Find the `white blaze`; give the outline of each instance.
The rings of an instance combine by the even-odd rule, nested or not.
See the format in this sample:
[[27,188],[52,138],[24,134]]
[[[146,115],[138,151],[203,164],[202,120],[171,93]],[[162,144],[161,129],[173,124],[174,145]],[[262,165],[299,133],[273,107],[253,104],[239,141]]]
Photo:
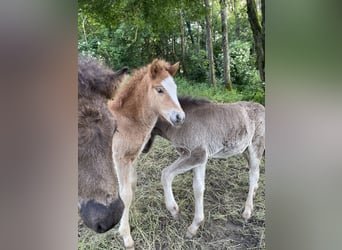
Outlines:
[[177,87],[172,77],[170,76],[169,76],[161,82],[161,84],[166,90],[175,104],[178,104],[176,105],[180,106],[177,96]]

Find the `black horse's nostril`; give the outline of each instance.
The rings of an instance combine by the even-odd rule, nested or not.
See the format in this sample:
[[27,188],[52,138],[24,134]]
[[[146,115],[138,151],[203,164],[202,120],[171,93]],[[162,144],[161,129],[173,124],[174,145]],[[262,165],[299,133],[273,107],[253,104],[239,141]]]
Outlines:
[[94,230],[98,233],[102,233],[107,231],[106,228],[107,227],[105,227],[100,223],[96,226],[96,230]]
[[93,230],[98,233],[103,233],[109,230],[115,226],[120,220],[124,209],[124,205],[120,197],[110,204],[106,206],[93,200],[91,200],[81,206],[80,215],[83,220],[85,225]]

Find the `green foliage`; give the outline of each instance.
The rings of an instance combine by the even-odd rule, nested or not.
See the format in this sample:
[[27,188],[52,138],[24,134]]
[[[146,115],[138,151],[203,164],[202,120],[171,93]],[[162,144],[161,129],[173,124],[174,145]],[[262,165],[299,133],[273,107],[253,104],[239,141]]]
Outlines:
[[118,68],[123,66],[127,66],[131,68],[135,68],[145,64],[150,60],[151,54],[148,48],[146,47],[151,45],[145,43],[146,38],[152,38],[156,36],[150,29],[149,25],[144,26],[143,28],[122,24],[115,29],[93,21],[91,18],[87,17],[86,22],[86,29],[79,31],[78,52],[85,54],[89,54],[103,61],[109,66],[114,68]]
[[187,96],[191,96],[207,98],[214,101],[219,102],[234,102],[239,101],[243,99],[243,95],[236,90],[228,91],[221,83],[215,88],[210,87],[209,83],[201,82],[196,82],[187,80],[184,78],[176,77],[175,81],[176,81],[177,85],[178,95]]
[[248,101],[252,101],[260,103],[265,106],[265,89],[263,84],[261,83],[257,83],[253,84],[249,84],[247,87],[246,86],[242,92],[243,96],[242,100]]
[[216,88],[211,87],[208,82],[202,82],[190,81],[183,77],[176,77],[175,81],[177,85],[178,96],[189,96],[206,98],[216,102],[227,102],[248,101],[252,101],[260,103],[265,105],[265,95],[264,86],[259,83],[250,85],[242,90],[234,89],[230,91],[221,83],[219,81]]
[[255,84],[259,81],[260,83],[260,79],[258,73],[258,72],[255,66],[255,56],[251,54],[251,43],[237,40],[230,43],[230,65],[232,82],[234,83],[234,86],[241,90],[251,84]]
[[[249,21],[248,20],[247,9],[246,5],[242,5],[244,6],[238,6],[236,12],[236,14],[231,14],[229,19],[228,20],[228,28],[229,40],[232,41],[239,40],[243,41],[248,42],[253,40],[253,35],[251,30]],[[238,34],[237,32],[237,28],[239,32]],[[233,10],[230,11],[233,12]],[[238,29],[237,27],[238,24]]]
[[[243,100],[253,100],[264,104],[264,88],[261,84],[259,75],[256,66],[256,58],[251,29],[247,17],[246,4],[242,1],[237,0],[236,10],[234,12],[231,4],[229,8],[228,28],[230,59],[230,73],[233,87],[233,91],[229,92],[222,83],[224,66],[223,62],[220,8],[219,1],[214,0],[213,17],[213,38],[214,56],[217,85],[216,89],[207,84],[209,72],[209,64],[207,56],[205,32],[205,10],[204,6],[195,1],[180,0],[175,2],[170,0],[140,1],[131,0],[119,1],[115,0],[101,1],[92,0],[88,1],[79,0],[78,27],[78,53],[89,54],[101,60],[114,69],[127,66],[131,69],[137,68],[150,63],[153,58],[162,58],[172,63],[182,60],[181,55],[181,32],[180,25],[184,25],[185,37],[185,72],[181,75],[185,78],[179,78],[180,84],[179,90],[183,94],[208,97],[215,101],[224,102]],[[183,17],[183,23],[179,23],[181,13]]]
[[187,72],[186,77],[190,80],[201,82],[207,81],[208,77],[208,70],[209,64],[207,56],[205,50],[200,50],[197,52],[194,50],[189,50],[187,54],[186,63],[187,67],[186,68]]

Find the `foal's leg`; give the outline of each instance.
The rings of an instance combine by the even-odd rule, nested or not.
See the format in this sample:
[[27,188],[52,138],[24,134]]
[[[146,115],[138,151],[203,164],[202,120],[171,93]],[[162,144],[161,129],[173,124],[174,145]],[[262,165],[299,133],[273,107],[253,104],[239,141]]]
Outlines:
[[125,206],[122,217],[120,221],[119,232],[120,236],[122,237],[124,242],[124,246],[128,249],[133,250],[134,248],[134,242],[131,236],[130,230],[129,219],[129,211],[131,203],[133,196],[133,191],[132,189],[134,180],[133,178],[135,174],[133,167],[131,162],[115,161],[119,183],[120,192],[120,196]]
[[258,141],[259,143],[252,142],[254,143],[248,147],[248,160],[250,169],[249,172],[249,191],[248,193],[244,211],[242,215],[246,222],[251,216],[251,215],[253,208],[253,199],[256,193],[257,187],[258,189],[259,171],[259,167],[263,152],[264,148],[264,146],[261,140],[264,138],[262,138]]
[[172,190],[172,183],[173,179],[176,175],[172,173],[173,169],[175,169],[179,167],[180,163],[185,161],[186,160],[188,156],[184,155],[181,155],[176,161],[162,171],[161,181],[163,186],[166,207],[171,214],[175,219],[177,219],[179,214],[179,208],[175,200]]
[[174,218],[177,218],[179,213],[179,209],[177,204],[174,198],[172,190],[172,182],[175,176],[176,176],[194,168],[202,164],[205,164],[207,157],[206,151],[201,147],[199,147],[191,151],[190,155],[182,155],[172,164],[166,168],[162,172],[162,183],[164,190],[165,200],[166,206]]
[[203,200],[204,193],[205,187],[205,179],[206,161],[205,163],[200,165],[193,169],[193,185],[195,201],[195,215],[192,223],[188,228],[186,235],[187,238],[191,238],[195,235],[196,235],[198,229],[203,222],[204,221]]

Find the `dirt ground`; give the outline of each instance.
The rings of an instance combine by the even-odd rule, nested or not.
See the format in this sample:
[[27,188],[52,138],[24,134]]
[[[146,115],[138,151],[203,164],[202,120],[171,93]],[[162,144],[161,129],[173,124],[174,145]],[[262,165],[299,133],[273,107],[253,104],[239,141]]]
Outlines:
[[[137,250],[167,249],[171,250],[184,249],[194,249],[198,250],[211,249],[215,250],[222,249],[265,249],[265,169],[263,160],[260,169],[259,189],[254,200],[254,209],[251,219],[246,223],[241,216],[248,191],[248,170],[245,159],[241,156],[232,157],[228,159],[210,159],[207,164],[206,177],[206,188],[204,196],[204,207],[205,221],[198,231],[197,235],[192,239],[185,239],[184,235],[193,218],[194,212],[194,201],[192,187],[192,172],[188,172],[175,178],[173,185],[174,195],[181,211],[180,220],[174,220],[165,207],[162,186],[160,181],[161,170],[172,163],[178,157],[169,142],[161,138],[157,138],[151,151],[147,154],[141,154],[137,166],[138,183],[134,201],[130,215],[130,222],[132,234]],[[85,227],[80,220],[78,227],[78,250],[93,249],[124,249],[122,241],[117,232],[118,226],[104,234],[97,234]]]

